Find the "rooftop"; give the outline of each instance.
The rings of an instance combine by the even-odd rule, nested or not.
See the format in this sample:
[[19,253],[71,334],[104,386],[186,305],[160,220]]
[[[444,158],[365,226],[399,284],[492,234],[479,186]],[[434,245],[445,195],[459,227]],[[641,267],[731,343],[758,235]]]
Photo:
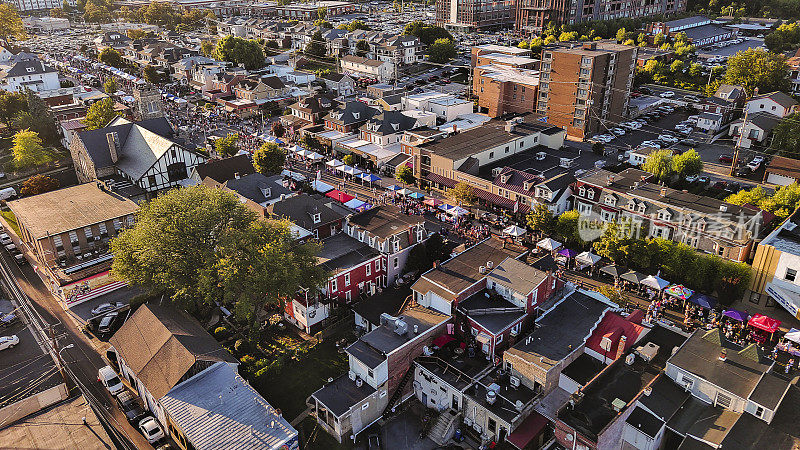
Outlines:
[[313,393],[312,396],[325,406],[330,412],[339,417],[346,412],[353,406],[377,391],[367,383],[362,383],[360,387],[353,381],[349,379],[347,375],[343,375]]
[[526,263],[513,258],[506,258],[495,267],[487,276],[488,281],[496,283],[512,289],[517,292],[524,294],[528,294],[535,289],[547,278],[548,274],[533,267]]
[[465,312],[469,319],[475,321],[482,327],[493,334],[497,334],[506,329],[513,324],[526,315],[525,309],[517,306],[513,304],[498,294],[493,290],[484,289],[463,300],[459,303],[458,308]]
[[612,406],[612,402],[619,400],[628,405],[664,368],[673,348],[680,346],[686,338],[675,332],[657,324],[642,340],[642,344],[652,343],[658,346],[656,357],[649,361],[637,356],[631,366],[621,358],[605,368],[593,381],[581,390],[582,397],[573,408],[563,407],[558,413],[559,419],[586,435],[596,439],[598,435],[618,413]]
[[800,160],[781,156],[774,156],[767,166],[766,171],[770,173],[786,176],[791,178],[800,179]]
[[335,275],[343,272],[353,267],[377,257],[380,253],[368,245],[355,239],[344,233],[338,233],[321,241],[321,248],[317,255],[318,264]]
[[611,305],[591,296],[585,291],[578,290],[565,298],[537,321],[535,330],[527,336],[519,340],[514,346],[507,350],[508,353],[542,366],[547,370],[563,359],[584,343],[592,331],[596,327],[604,313]]
[[420,216],[408,215],[402,213],[398,207],[387,205],[372,208],[351,217],[349,223],[355,226],[381,238],[386,238],[406,230],[410,227],[424,223],[425,219]]
[[86,183],[79,185],[65,188],[8,202],[9,206],[17,218],[18,222],[28,230],[34,239],[40,239],[51,235],[55,235],[133,214],[138,210],[138,205],[129,199],[101,187],[96,183]]
[[[465,393],[474,402],[480,405],[490,411],[495,415],[510,423],[520,414],[524,407],[537,398],[537,393],[523,385],[515,388],[510,385],[510,375],[506,372],[501,372],[501,368],[497,367],[468,388]],[[489,389],[496,391],[497,395],[496,401],[491,405],[487,400],[486,394]]]
[[234,365],[223,363],[216,363],[188,381],[180,384],[159,401],[171,418],[197,450],[228,448],[253,448],[280,449],[291,445],[292,441],[297,439],[298,433],[276,410],[237,373]]
[[412,294],[409,287],[405,286],[403,287],[391,287],[383,289],[381,292],[357,303],[353,307],[353,311],[358,314],[372,324],[376,325],[380,324],[380,314],[387,313],[393,316],[399,315],[400,309],[408,296]]

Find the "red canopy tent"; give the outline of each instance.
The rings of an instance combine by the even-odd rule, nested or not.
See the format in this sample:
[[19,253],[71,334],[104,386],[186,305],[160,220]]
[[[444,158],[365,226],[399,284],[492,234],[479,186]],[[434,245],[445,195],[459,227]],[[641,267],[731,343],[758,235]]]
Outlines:
[[447,334],[442,334],[433,340],[432,343],[435,346],[441,348],[445,346],[448,343],[454,340],[455,340],[455,338]]
[[515,431],[507,436],[506,440],[518,449],[525,449],[531,441],[541,433],[548,424],[549,420],[534,410],[517,428]]
[[355,198],[354,196],[348,194],[338,190],[334,189],[325,194],[325,195],[342,203],[345,203]]
[[749,319],[748,324],[754,327],[765,331],[771,333],[777,331],[781,323],[781,321],[759,314],[755,314]]

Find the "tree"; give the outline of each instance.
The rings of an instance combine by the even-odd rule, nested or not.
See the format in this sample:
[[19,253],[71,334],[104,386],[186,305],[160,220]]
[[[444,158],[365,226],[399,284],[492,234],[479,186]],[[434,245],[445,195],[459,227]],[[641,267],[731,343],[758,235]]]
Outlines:
[[285,164],[286,154],[285,150],[276,144],[268,141],[255,151],[253,157],[253,164],[257,172],[266,175],[280,174]]
[[234,194],[218,189],[197,186],[171,190],[141,205],[135,225],[111,240],[111,250],[114,256],[112,271],[115,277],[154,292],[165,292],[172,301],[198,312],[206,312],[214,302],[222,297],[221,277],[218,271],[220,256],[217,251],[223,238],[233,230],[247,230],[256,220],[256,214],[245,207]]
[[126,31],[127,36],[131,39],[135,40],[140,39],[147,37],[148,33],[145,31],[141,29],[137,29],[131,28]]
[[279,138],[283,137],[285,133],[285,129],[282,123],[278,120],[274,122],[273,122],[271,126],[271,134],[276,137]]
[[305,133],[302,139],[302,143],[305,148],[312,150],[317,150],[322,148],[322,146],[317,138],[309,133]]
[[703,163],[699,155],[694,148],[683,153],[672,157],[672,171],[682,177],[698,174],[703,171]]
[[201,42],[201,51],[202,55],[209,57],[212,55],[215,49],[215,46],[213,42],[205,40]]
[[250,70],[254,70],[262,68],[265,64],[263,50],[257,41],[253,40],[248,40],[228,35],[218,41],[212,57],[218,60],[231,62],[236,65],[244,65],[245,69]]
[[111,7],[110,3],[103,0],[87,0],[84,7],[83,18],[85,22],[100,23],[107,23],[112,20]]
[[25,168],[44,163],[49,159],[46,154],[42,145],[42,140],[36,132],[27,129],[19,131],[14,135],[13,140],[12,153],[15,166],[19,168]]
[[246,228],[230,228],[220,237],[214,267],[222,292],[225,304],[232,305],[236,316],[247,321],[250,333],[255,334],[259,329],[259,313],[266,304],[283,304],[285,299],[293,297],[301,289],[308,289],[310,296],[316,295],[317,288],[325,283],[329,275],[317,262],[316,256],[320,247],[315,243],[300,244],[295,239],[288,221],[267,221],[259,220],[253,222]]
[[769,34],[764,39],[764,43],[770,51],[778,53],[796,49],[799,44],[800,46],[800,26],[796,23],[783,23],[776,30]]
[[46,145],[54,145],[58,144],[60,139],[54,118],[49,106],[37,95],[33,91],[27,90],[26,95],[27,111],[18,114],[14,121],[14,125],[17,130],[27,129],[28,128],[36,132]]
[[554,234],[563,240],[567,245],[583,245],[584,242],[579,235],[579,224],[580,216],[578,210],[571,210],[565,212],[558,216],[554,229]]
[[673,73],[677,73],[682,71],[684,67],[684,62],[681,60],[676,60],[671,63],[670,67],[670,71]]
[[540,37],[536,37],[531,40],[529,44],[529,48],[531,52],[531,54],[540,56],[542,48],[544,44],[544,40]]
[[573,32],[563,32],[559,35],[558,39],[560,42],[564,42],[573,41],[577,40],[579,35],[576,31],[571,31]]
[[457,52],[456,48],[452,40],[444,38],[436,40],[433,44],[428,47],[429,60],[436,63],[446,63],[456,56]]
[[60,184],[57,179],[41,174],[37,174],[24,181],[21,188],[21,194],[27,196],[32,195],[36,195],[52,191],[58,188]]
[[666,181],[673,175],[672,156],[672,152],[668,149],[662,149],[651,152],[650,154],[642,165],[642,170],[643,170],[652,174],[661,181]]
[[333,28],[332,24],[326,20],[322,19],[317,19],[314,23],[315,26],[318,26],[325,29],[329,29]]
[[111,77],[110,77],[104,82],[103,87],[103,89],[107,94],[112,95],[118,91],[118,85],[115,79]]
[[517,46],[518,48],[523,49],[529,49],[530,47],[530,45],[528,41],[524,41],[519,42]]
[[616,32],[616,36],[615,36],[618,43],[619,43],[623,42],[626,38],[627,33],[625,27],[621,28]]
[[350,31],[363,30],[370,30],[372,29],[361,20],[354,20],[346,24],[341,24],[336,28],[343,29]]
[[230,133],[226,136],[215,140],[214,145],[216,153],[222,157],[228,157],[233,156],[239,151],[238,142],[239,138],[238,134],[234,133]]
[[324,40],[320,31],[316,31],[312,36],[311,39],[306,46],[304,52],[313,56],[322,57],[326,56],[327,49]]
[[780,120],[773,130],[772,135],[772,140],[770,148],[770,152],[777,155],[795,158],[800,158],[800,113],[794,113]]
[[722,83],[736,85],[742,85],[746,90],[748,97],[753,95],[756,89],[763,93],[777,91],[785,91],[788,87],[788,67],[786,63],[786,59],[783,55],[771,53],[761,48],[751,49],[736,53],[728,59],[727,66]]
[[11,3],[2,3],[0,6],[0,39],[6,47],[10,43],[9,39],[12,38],[22,39],[25,37],[25,33],[23,23],[16,8]]
[[476,199],[472,186],[468,184],[463,182],[459,182],[451,189],[447,192],[448,198],[449,198],[460,205],[464,205],[469,206],[475,203]]
[[316,13],[317,11],[317,18],[320,20],[322,20],[326,18],[327,14],[327,9],[324,7],[318,7]]
[[428,46],[432,44],[439,39],[448,39],[452,41],[453,39],[452,35],[445,29],[441,27],[429,25],[421,21],[414,21],[409,23],[405,26],[403,34],[416,36],[420,40],[423,45]]
[[405,273],[419,272],[420,273],[430,269],[435,261],[440,261],[448,257],[445,253],[447,249],[441,236],[437,233],[432,233],[424,243],[414,246],[411,250],[404,268]]
[[16,92],[0,91],[0,121],[7,125],[10,125],[12,119],[20,113],[27,110],[27,104],[26,97],[21,93]]
[[87,130],[93,130],[106,127],[109,123],[119,115],[114,108],[114,101],[110,98],[106,98],[91,105],[87,112],[84,122],[87,126]]
[[598,142],[593,143],[592,148],[592,152],[597,155],[601,157],[604,153],[604,149],[605,147],[604,143],[598,141]]
[[180,21],[180,14],[168,3],[152,1],[145,8],[144,6],[143,16],[145,23],[152,25],[156,25],[168,28],[174,28]]
[[355,164],[355,157],[351,154],[346,154],[342,159],[342,161],[345,165],[352,166]]
[[118,68],[123,67],[124,63],[120,53],[116,50],[111,48],[107,48],[102,50],[98,56],[99,61],[110,66]]
[[56,7],[49,10],[49,16],[55,18],[63,18],[67,17],[63,9],[59,7]]
[[664,34],[660,32],[654,36],[654,38],[653,43],[655,47],[659,47],[666,42],[666,38]]
[[370,47],[368,42],[365,40],[359,40],[356,44],[356,52],[357,56],[363,56],[370,51]]
[[759,186],[748,190],[742,190],[727,197],[725,201],[729,203],[738,205],[751,204],[756,206],[764,210],[771,212],[780,218],[786,218],[795,210],[800,206],[800,186],[796,182],[789,185],[778,188],[772,195],[767,195],[765,191]]
[[412,184],[414,181],[414,177],[413,172],[411,168],[405,165],[400,165],[402,166],[397,167],[395,174],[395,179],[396,179],[405,185],[406,184]]
[[153,84],[157,84],[161,81],[161,77],[157,70],[154,66],[148,64],[144,67],[143,72],[143,78],[149,83]]
[[537,203],[535,207],[529,212],[526,218],[527,225],[535,232],[547,235],[552,234],[555,224],[555,219],[550,209],[544,204]]

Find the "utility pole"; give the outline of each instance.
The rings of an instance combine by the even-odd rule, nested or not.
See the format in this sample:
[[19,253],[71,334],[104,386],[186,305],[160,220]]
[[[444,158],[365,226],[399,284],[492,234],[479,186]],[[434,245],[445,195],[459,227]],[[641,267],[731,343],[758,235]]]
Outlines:
[[[739,153],[744,135],[748,119],[748,113],[747,102],[745,102],[744,109],[744,116],[743,120],[742,125],[739,131],[739,136],[736,142],[735,149],[731,165],[729,176],[735,176],[735,169],[738,163]],[[755,88],[753,96],[758,96],[758,88]]]

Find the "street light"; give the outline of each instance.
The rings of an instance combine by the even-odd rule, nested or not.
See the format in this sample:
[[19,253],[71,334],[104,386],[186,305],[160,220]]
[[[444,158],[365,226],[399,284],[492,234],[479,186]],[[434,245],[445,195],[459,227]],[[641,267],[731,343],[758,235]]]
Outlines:
[[58,353],[59,359],[61,359],[63,364],[63,358],[61,354],[64,350],[72,348],[74,348],[74,343],[71,343],[67,345],[60,349]]
[[64,373],[64,368],[65,364],[64,362],[61,354],[64,350],[69,349],[74,347],[74,343],[70,343],[59,350],[57,354],[58,358],[59,366],[58,368],[60,372],[65,383],[67,383],[67,377],[65,371]]

